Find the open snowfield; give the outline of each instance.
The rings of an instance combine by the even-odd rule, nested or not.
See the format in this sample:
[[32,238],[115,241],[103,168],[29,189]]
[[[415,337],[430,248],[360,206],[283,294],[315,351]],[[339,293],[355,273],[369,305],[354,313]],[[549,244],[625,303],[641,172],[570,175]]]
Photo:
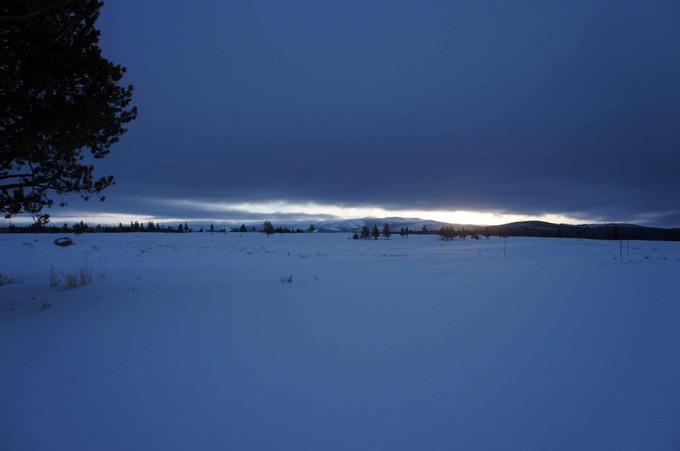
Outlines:
[[[506,258],[502,238],[445,242],[432,235],[355,242],[347,234],[190,234],[89,234],[74,239],[78,245],[62,249],[52,244],[53,235],[0,235],[0,272],[7,282],[0,290],[0,450],[680,450],[680,243],[624,242],[623,261],[619,260],[619,242],[525,238],[508,238]],[[82,270],[92,274],[91,285],[65,290],[65,275]],[[50,286],[50,270],[62,280],[59,287]]]

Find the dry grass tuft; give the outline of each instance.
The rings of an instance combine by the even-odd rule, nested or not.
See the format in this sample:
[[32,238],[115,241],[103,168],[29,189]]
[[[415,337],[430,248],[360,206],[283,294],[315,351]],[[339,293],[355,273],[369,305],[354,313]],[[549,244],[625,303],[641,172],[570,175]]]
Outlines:
[[79,271],[70,273],[64,275],[63,273],[59,274],[51,267],[49,278],[51,287],[58,287],[62,285],[62,278],[64,278],[65,276],[64,285],[66,289],[72,289],[92,284],[93,279],[92,270],[88,267],[81,267]]

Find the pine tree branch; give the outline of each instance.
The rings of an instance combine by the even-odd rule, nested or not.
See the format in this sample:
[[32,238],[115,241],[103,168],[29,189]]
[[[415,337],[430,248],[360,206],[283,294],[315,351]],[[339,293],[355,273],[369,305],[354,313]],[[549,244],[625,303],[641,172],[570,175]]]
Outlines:
[[56,3],[52,5],[42,9],[26,13],[26,14],[11,16],[0,16],[0,23],[5,22],[21,21],[28,20],[35,17],[48,12],[56,8],[67,0],[56,0]]

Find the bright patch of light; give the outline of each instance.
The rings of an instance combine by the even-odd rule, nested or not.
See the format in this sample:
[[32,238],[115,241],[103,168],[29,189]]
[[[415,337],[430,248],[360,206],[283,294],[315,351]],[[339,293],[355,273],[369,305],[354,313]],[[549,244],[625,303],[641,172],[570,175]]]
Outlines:
[[519,221],[538,220],[556,223],[569,223],[573,224],[584,223],[583,219],[579,219],[565,215],[553,214],[546,214],[535,216],[516,214],[461,210],[456,211],[434,210],[385,209],[380,207],[350,206],[327,204],[322,204],[311,202],[300,203],[279,201],[232,203],[172,199],[174,200],[158,200],[157,202],[179,208],[198,210],[215,214],[239,212],[244,213],[279,215],[298,215],[326,217],[331,216],[338,219],[349,219],[369,217],[384,218],[392,217],[415,218],[451,223],[477,225],[496,225]]
[[[150,214],[103,213],[73,212],[61,216],[58,210],[52,210],[51,224],[57,226],[64,223],[71,224],[83,221],[92,226],[98,224],[107,225],[128,224],[136,221],[143,225],[151,221],[155,223],[170,224],[184,223],[206,225],[211,223],[236,225],[243,224],[252,224],[267,219],[277,222],[296,223],[312,222],[317,223],[327,220],[341,220],[371,217],[376,218],[415,218],[455,224],[476,225],[496,225],[519,221],[536,220],[558,223],[581,224],[585,222],[601,222],[592,218],[588,220],[558,214],[526,215],[498,212],[461,210],[454,211],[409,209],[390,209],[368,206],[353,206],[304,202],[269,201],[265,202],[239,202],[235,203],[200,201],[185,199],[147,199]],[[5,225],[14,224],[28,224],[32,222],[30,216],[20,215],[8,220],[4,220]],[[163,216],[151,214],[157,205],[171,208],[172,214]]]
[[427,219],[450,223],[478,225],[499,225],[514,222],[534,220],[544,221],[554,223],[560,223],[579,224],[585,221],[564,215],[552,214],[545,214],[537,216],[503,213],[496,213],[472,211],[419,211],[414,213],[420,215],[427,215]]

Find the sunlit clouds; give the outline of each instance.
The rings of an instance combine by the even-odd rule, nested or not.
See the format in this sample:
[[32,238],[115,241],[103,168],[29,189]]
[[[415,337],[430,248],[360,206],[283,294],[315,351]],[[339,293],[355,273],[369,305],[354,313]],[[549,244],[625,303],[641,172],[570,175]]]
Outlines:
[[[51,223],[58,225],[64,223],[71,224],[82,220],[91,224],[105,224],[114,225],[135,222],[146,223],[150,221],[170,224],[182,222],[197,224],[254,224],[269,220],[287,224],[306,223],[318,223],[326,221],[338,221],[361,218],[414,218],[456,224],[485,225],[496,225],[519,221],[538,220],[559,223],[580,224],[586,222],[596,222],[598,218],[577,218],[562,214],[545,214],[533,216],[507,212],[496,212],[461,210],[389,209],[375,206],[322,204],[315,202],[288,202],[279,200],[262,202],[215,202],[204,200],[182,199],[143,199],[143,204],[148,205],[150,211],[161,209],[165,214],[157,215],[119,212],[115,213],[99,213],[87,210],[63,214],[57,209],[52,211]],[[12,220],[17,223],[31,222],[29,217],[17,217]]]

